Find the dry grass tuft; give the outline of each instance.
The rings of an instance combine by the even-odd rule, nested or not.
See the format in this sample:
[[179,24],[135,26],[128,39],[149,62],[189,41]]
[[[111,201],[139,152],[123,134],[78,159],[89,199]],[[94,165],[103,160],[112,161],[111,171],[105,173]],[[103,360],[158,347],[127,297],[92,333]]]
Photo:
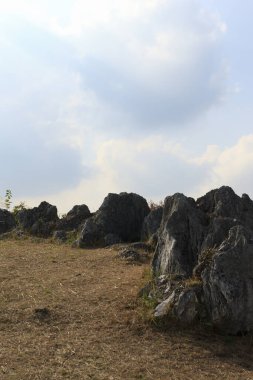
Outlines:
[[29,240],[22,241],[4,240],[0,241],[0,326],[1,333],[0,346],[0,380],[11,380],[96,379],[119,380],[150,379],[154,380],[207,379],[253,379],[252,337],[222,337],[202,329],[189,331],[176,330],[172,325],[166,332],[143,323],[138,312],[136,297],[143,281],[143,266],[129,265],[117,258],[117,252],[112,249],[83,250],[73,249],[66,245],[58,245],[47,242],[36,243]]
[[184,281],[184,286],[187,288],[195,287],[203,285],[202,284],[202,280],[200,278],[196,277],[192,277],[187,279]]

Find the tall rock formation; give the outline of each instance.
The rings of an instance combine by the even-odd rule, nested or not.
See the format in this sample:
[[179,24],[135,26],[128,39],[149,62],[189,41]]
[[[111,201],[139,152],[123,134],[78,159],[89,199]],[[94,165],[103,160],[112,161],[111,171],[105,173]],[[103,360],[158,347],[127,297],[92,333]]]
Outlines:
[[[246,193],[240,198],[230,187],[224,186],[218,189],[211,191],[196,201],[181,194],[177,194],[166,198],[161,225],[158,234],[158,242],[152,265],[153,271],[156,276],[164,276],[168,280],[167,289],[171,290],[165,294],[165,303],[160,305],[156,312],[156,316],[164,310],[163,305],[175,315],[179,320],[181,315],[189,315],[195,318],[201,318],[201,314],[187,312],[187,304],[196,310],[206,310],[206,318],[219,328],[231,334],[253,330],[253,202]],[[188,283],[195,284],[188,295],[191,294],[191,303],[185,303],[185,310],[178,312],[178,306],[184,297],[182,292],[188,291],[187,287]],[[196,292],[194,297],[191,291]],[[200,307],[195,306],[197,301]],[[178,281],[172,280],[178,277]]]

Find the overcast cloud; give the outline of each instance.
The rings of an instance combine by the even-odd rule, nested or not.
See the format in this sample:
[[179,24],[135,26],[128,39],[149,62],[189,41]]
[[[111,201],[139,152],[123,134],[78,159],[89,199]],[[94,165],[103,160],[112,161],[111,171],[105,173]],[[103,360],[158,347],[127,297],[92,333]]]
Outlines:
[[[249,192],[253,197],[252,164],[252,112],[246,99],[252,94],[245,71],[250,70],[251,54],[245,47],[250,42],[243,38],[242,51],[238,51],[238,41],[234,39],[235,31],[251,7],[246,1],[241,7],[238,17],[235,2],[186,0],[122,0],[118,2],[107,0],[80,1],[74,0],[31,1],[27,0],[0,1],[0,102],[1,130],[0,153],[1,158],[0,191],[12,188],[16,202],[24,200],[31,206],[45,199],[56,204],[62,213],[77,203],[85,203],[95,210],[109,191],[135,191],[150,199],[160,199],[177,191],[196,196],[214,187],[229,183],[239,192]],[[236,57],[239,53],[242,63],[241,76]]]

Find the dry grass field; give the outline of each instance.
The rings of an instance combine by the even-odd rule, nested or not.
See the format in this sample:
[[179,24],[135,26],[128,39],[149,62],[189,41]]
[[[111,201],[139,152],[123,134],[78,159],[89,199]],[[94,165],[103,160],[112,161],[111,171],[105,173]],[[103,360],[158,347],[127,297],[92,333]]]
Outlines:
[[85,250],[73,249],[66,245],[58,245],[44,242],[1,240],[0,248],[0,380],[7,380],[101,379],[113,380],[130,379],[174,380],[191,379],[253,379],[253,336],[238,337],[222,336],[203,329],[181,330],[172,325],[165,331],[144,322],[141,310],[136,296],[143,281],[143,273],[147,265],[128,265],[117,257],[117,252],[112,249]]

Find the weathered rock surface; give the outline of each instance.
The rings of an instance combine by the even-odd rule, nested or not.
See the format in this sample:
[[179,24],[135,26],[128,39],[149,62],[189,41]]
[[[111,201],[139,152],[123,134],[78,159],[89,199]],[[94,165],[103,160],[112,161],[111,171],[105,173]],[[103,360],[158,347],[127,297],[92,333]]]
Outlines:
[[87,205],[83,204],[84,205],[76,205],[68,212],[66,216],[59,220],[57,227],[58,230],[62,230],[69,231],[78,229],[85,221],[88,218],[92,216],[89,209]]
[[146,200],[142,197],[133,193],[126,193],[114,194],[110,193],[105,199],[98,211],[90,218],[85,221],[80,237],[79,242],[79,247],[94,246],[106,246],[105,237],[109,234],[116,235],[121,241],[126,242],[136,241],[140,240],[141,231],[144,218],[150,211]]
[[180,321],[187,324],[192,323],[196,318],[198,314],[199,304],[198,299],[196,293],[194,289],[184,289],[180,294],[174,308],[174,312],[179,321]]
[[[169,307],[171,313],[179,320],[186,323],[204,318],[223,331],[234,334],[253,330],[253,202],[245,193],[241,198],[229,187],[224,186],[219,189],[213,190],[196,201],[181,194],[177,194],[166,198],[162,221],[158,234],[158,242],[152,265],[154,274],[164,275],[167,279],[166,292],[162,287],[163,301],[170,299],[171,294],[178,294],[173,306]],[[166,302],[157,310],[163,310],[168,306]],[[189,287],[189,283],[199,283],[197,287]],[[180,280],[175,281],[178,275]]]
[[146,241],[152,238],[154,234],[156,234],[160,226],[162,220],[163,212],[163,208],[164,207],[160,206],[151,211],[145,218],[143,224],[141,236],[142,241]]
[[187,276],[191,275],[201,253],[209,248],[218,247],[228,236],[230,229],[237,225],[241,225],[253,231],[253,202],[245,193],[241,198],[235,194],[233,190],[229,187],[224,186],[219,189],[211,191],[204,196],[200,198],[195,202],[192,198],[188,198],[181,194],[176,194],[165,199],[165,203],[163,216],[158,236],[158,243],[153,262],[153,270],[161,274],[170,273],[178,273]]
[[59,219],[57,215],[57,208],[44,201],[37,207],[30,209],[26,209],[22,210],[17,213],[17,218],[19,226],[25,231],[33,235],[41,237],[47,237],[51,236],[57,225]]
[[16,224],[15,220],[13,216],[9,211],[4,209],[0,209],[0,234],[2,234],[12,230],[15,226]]
[[93,217],[86,220],[83,227],[81,232],[80,237],[77,242],[77,246],[81,248],[96,246],[106,246],[108,242],[105,242],[105,238],[108,234],[106,233],[105,232],[103,236],[103,231],[101,227],[98,223],[96,223],[95,217]]
[[175,299],[176,295],[174,291],[170,294],[170,296],[160,303],[157,306],[155,310],[154,315],[156,318],[160,318],[166,316],[173,308],[175,303]]
[[202,211],[198,209],[196,203],[192,198],[188,198],[182,194],[177,193],[173,196],[165,198],[163,216],[158,235],[158,243],[153,262],[153,268],[155,272],[160,274],[171,273],[184,274],[182,275],[189,276],[192,272],[193,267],[197,264],[198,253],[201,247],[204,236],[207,220],[206,216]]
[[203,282],[203,291],[206,305],[213,324],[221,329],[230,333],[245,332],[253,330],[253,236],[252,232],[241,226],[237,226],[230,229],[228,238],[223,242],[215,252],[209,264],[203,271],[201,275]]

